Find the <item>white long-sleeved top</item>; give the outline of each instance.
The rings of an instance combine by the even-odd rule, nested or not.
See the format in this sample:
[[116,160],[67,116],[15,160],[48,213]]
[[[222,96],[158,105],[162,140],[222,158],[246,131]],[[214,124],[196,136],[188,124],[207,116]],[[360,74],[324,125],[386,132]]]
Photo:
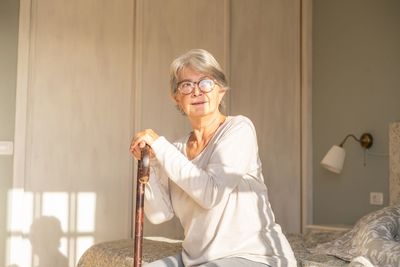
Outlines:
[[179,218],[184,230],[184,237],[182,256],[185,266],[195,266],[210,261],[226,257],[240,257],[274,266],[296,266],[296,260],[289,244],[280,227],[276,222],[269,202],[267,189],[264,183],[259,155],[255,128],[250,120],[243,116],[229,116],[218,129],[202,152],[190,161],[186,155],[186,145],[190,135],[185,136],[173,144],[169,143],[164,137],[160,137],[151,145],[155,153],[156,160],[152,160],[151,166],[150,181],[146,186],[145,197],[145,214],[151,222],[157,224],[169,220],[175,215]]

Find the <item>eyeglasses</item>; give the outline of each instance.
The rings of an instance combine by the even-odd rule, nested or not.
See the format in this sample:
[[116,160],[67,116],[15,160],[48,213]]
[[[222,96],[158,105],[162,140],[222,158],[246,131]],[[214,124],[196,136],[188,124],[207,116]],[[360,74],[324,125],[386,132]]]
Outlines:
[[204,93],[207,93],[213,90],[216,84],[214,80],[208,78],[204,78],[196,82],[186,80],[179,82],[177,88],[179,92],[185,95],[191,94],[197,85],[200,90]]

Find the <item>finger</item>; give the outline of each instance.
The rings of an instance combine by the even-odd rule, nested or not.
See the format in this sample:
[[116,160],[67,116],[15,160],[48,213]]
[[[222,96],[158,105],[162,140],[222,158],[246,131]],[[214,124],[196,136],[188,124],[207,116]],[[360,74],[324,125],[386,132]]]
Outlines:
[[134,153],[135,160],[136,159],[138,160],[141,159],[141,154],[140,149],[138,149],[136,148],[133,153]]
[[144,148],[146,145],[146,143],[143,139],[139,144],[140,149],[141,148]]
[[129,149],[131,153],[135,154],[136,156],[138,150],[139,151],[141,150],[138,148],[138,144],[141,140],[137,138],[134,138],[131,144]]
[[135,138],[131,146],[133,149],[136,149],[140,142],[143,141],[142,137],[139,137]]
[[134,142],[134,140],[130,146],[129,150],[133,153],[137,148],[137,142]]
[[136,149],[132,147],[130,147],[130,149],[129,149],[131,154],[136,158],[137,154]]

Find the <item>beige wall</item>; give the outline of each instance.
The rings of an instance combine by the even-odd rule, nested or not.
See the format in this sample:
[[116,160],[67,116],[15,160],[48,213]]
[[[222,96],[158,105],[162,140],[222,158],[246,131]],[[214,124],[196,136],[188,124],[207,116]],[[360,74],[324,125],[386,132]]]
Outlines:
[[[14,135],[15,101],[16,88],[17,66],[18,19],[19,1],[11,0],[4,0],[0,2],[0,91],[0,141],[14,141]],[[8,203],[7,198],[8,191],[12,185],[12,156],[8,156],[0,155],[0,265],[3,266],[5,262],[5,251],[7,232],[6,228]]]
[[[230,113],[248,115],[256,124],[265,176],[277,220],[287,232],[300,232],[300,120],[300,8],[298,0],[254,1],[175,1],[147,0],[110,2],[92,0],[78,1],[22,0],[21,5],[19,72],[17,90],[15,188],[24,190],[24,196],[16,194],[16,199],[25,201],[14,212],[23,214],[22,234],[30,234],[30,223],[37,222],[41,229],[46,227],[46,215],[55,216],[64,231],[61,249],[72,267],[82,249],[94,242],[129,237],[131,228],[131,177],[133,172],[126,146],[134,130],[152,127],[172,140],[190,130],[184,118],[178,114],[168,96],[168,64],[174,57],[190,48],[203,47],[214,53],[231,76]],[[160,233],[174,237],[182,237],[176,221],[168,225],[144,227],[147,234]],[[22,243],[24,251],[29,247],[26,238]],[[189,17],[174,16],[178,10]],[[8,118],[14,118],[11,110]]]
[[261,0],[247,2],[243,1],[232,1],[231,40],[231,83],[232,89],[230,93],[231,105],[231,113],[246,115],[252,119],[257,130],[258,142],[264,177],[269,191],[269,198],[277,220],[283,226],[283,230],[289,232],[300,232],[300,185],[301,181],[300,166],[300,97],[301,93],[300,76],[300,1],[267,1]]
[[332,144],[339,144],[347,134],[352,133],[359,137],[363,132],[370,132],[374,138],[374,144],[370,153],[388,153],[388,127],[390,122],[400,121],[400,18],[399,14],[400,2],[396,0],[335,0],[313,0],[313,109],[314,183],[314,222],[332,224],[352,224],[365,213],[383,207],[369,205],[369,192],[384,192],[384,205],[388,205],[388,157],[370,155],[366,156],[366,167],[363,166],[363,152],[359,144],[350,139],[345,145],[346,157],[343,172],[339,175],[328,172],[318,164]]
[[[21,2],[19,41],[14,170],[12,210],[12,215],[9,219],[12,233],[7,264],[16,264],[20,267],[31,266],[31,262],[51,262],[60,261],[74,267],[82,252],[94,243],[130,237],[131,231],[132,186],[131,182],[132,160],[128,150],[133,128],[132,80],[133,68],[133,2],[129,0],[115,2],[94,0],[76,1],[28,0]],[[60,236],[55,233],[62,231]]]

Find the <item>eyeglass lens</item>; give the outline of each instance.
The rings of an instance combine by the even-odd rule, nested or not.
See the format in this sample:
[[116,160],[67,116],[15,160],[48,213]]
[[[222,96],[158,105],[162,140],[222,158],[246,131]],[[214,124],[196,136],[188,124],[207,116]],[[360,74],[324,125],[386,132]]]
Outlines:
[[203,79],[197,82],[189,81],[183,81],[183,82],[179,84],[178,88],[180,92],[184,94],[188,94],[192,93],[195,88],[196,84],[202,92],[207,93],[211,91],[214,87],[215,86],[215,82],[213,80],[209,79]]

